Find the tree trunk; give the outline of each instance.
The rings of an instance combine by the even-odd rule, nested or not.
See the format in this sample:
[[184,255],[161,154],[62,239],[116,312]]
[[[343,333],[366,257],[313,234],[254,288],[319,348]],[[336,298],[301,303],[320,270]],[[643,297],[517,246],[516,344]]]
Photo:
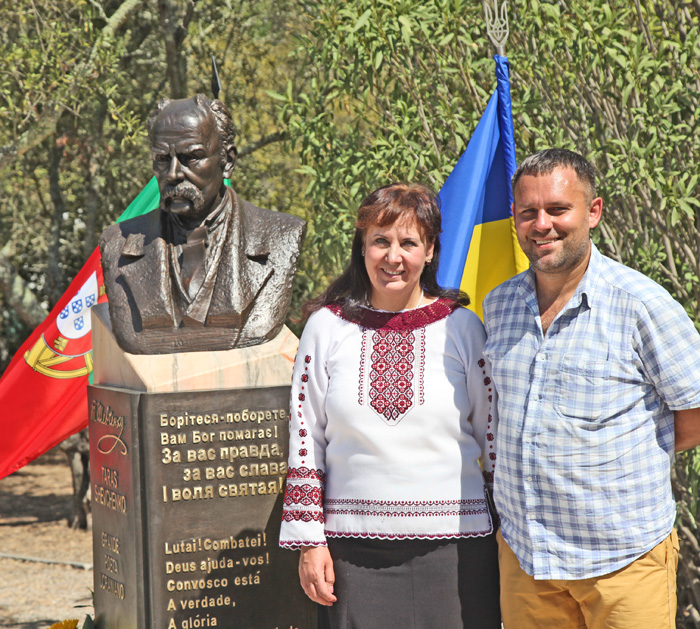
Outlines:
[[12,308],[26,325],[30,327],[36,327],[43,321],[48,313],[37,298],[17,272],[15,268],[8,259],[6,252],[4,248],[0,252],[0,291],[6,304]]
[[50,225],[50,237],[48,241],[48,255],[46,277],[46,291],[49,302],[49,309],[53,308],[62,295],[65,287],[63,273],[60,261],[60,239],[65,204],[60,185],[60,165],[63,154],[63,136],[58,136],[53,140],[48,168],[50,196],[53,204]]
[[87,185],[85,226],[85,236],[83,244],[83,257],[87,259],[97,245],[97,226],[99,213],[104,204],[101,193],[102,187],[101,179],[102,167],[102,162],[104,158],[104,138],[103,134],[104,124],[107,113],[107,105],[104,97],[96,107],[86,145],[87,161]]
[[193,15],[193,2],[186,2],[187,7],[182,20],[178,14],[178,7],[182,4],[173,0],[159,0],[158,3],[162,33],[166,53],[167,73],[170,86],[170,97],[176,99],[188,97],[187,84],[187,61],[182,49],[182,45],[187,33],[187,27]]

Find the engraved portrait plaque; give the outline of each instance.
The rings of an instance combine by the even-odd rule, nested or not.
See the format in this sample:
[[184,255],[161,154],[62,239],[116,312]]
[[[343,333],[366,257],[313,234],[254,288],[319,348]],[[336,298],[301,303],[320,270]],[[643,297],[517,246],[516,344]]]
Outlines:
[[100,386],[89,387],[95,578],[95,604],[98,626],[108,628],[135,627],[193,629],[205,627],[227,627],[265,629],[315,628],[316,609],[300,589],[297,573],[298,555],[277,547],[287,462],[289,386],[166,393],[138,393]]

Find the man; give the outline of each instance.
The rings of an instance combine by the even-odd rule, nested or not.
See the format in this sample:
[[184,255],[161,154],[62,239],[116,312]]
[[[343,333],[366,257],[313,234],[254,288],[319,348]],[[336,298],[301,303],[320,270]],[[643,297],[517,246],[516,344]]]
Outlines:
[[674,447],[674,417],[676,451],[700,444],[700,338],[683,309],[663,288],[644,276],[601,255],[588,236],[601,219],[603,201],[595,194],[595,176],[591,165],[579,155],[562,149],[547,149],[524,160],[513,177],[513,213],[519,241],[532,267],[493,290],[483,304],[488,339],[485,350],[492,363],[500,420],[497,442],[499,461],[495,476],[495,499],[502,521],[499,543],[502,612],[506,629],[589,627],[614,629],[675,627],[675,577],[679,541],[673,528],[675,512],[670,476]]
[[149,118],[149,133],[154,171],[160,189],[160,207],[153,212],[109,227],[102,235],[100,245],[112,327],[120,347],[131,353],[168,353],[186,351],[222,350],[253,345],[270,340],[281,330],[291,297],[291,285],[305,231],[305,222],[296,217],[261,209],[239,198],[223,181],[231,176],[236,161],[235,128],[224,104],[201,95],[191,99],[161,101]]

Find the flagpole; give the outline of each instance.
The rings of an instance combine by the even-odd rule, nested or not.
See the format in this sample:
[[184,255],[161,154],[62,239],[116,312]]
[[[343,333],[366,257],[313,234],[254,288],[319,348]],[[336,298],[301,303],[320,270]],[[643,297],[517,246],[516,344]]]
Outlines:
[[499,56],[505,57],[505,47],[509,34],[509,29],[507,9],[507,0],[503,0],[499,7],[499,0],[483,0],[483,6],[488,35]]
[[[496,51],[494,59],[496,63],[497,89],[499,96],[499,109],[500,127],[510,129],[502,139],[506,167],[507,187],[510,206],[513,202],[513,195],[510,183],[517,165],[511,106],[509,65],[505,52],[505,46],[509,36],[509,25],[507,8],[507,0],[502,0],[499,5],[499,0],[482,0],[483,7],[488,36]],[[511,234],[516,274],[528,268],[529,264],[519,244],[515,230],[513,219],[511,217]]]

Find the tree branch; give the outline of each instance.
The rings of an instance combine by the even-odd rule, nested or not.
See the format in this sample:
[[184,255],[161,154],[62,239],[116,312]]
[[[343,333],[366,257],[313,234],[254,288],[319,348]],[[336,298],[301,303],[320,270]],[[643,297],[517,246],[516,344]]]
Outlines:
[[238,151],[238,158],[243,157],[252,153],[272,143],[283,141],[287,137],[284,131],[278,131],[277,132],[264,136],[258,140],[247,145]]
[[[0,147],[0,168],[4,167],[14,158],[23,154],[42,143],[46,138],[55,133],[57,123],[65,108],[61,104],[63,94],[58,94],[56,98],[45,104],[43,115],[26,131],[16,140]],[[94,71],[98,54],[102,48],[109,47],[114,34],[121,28],[131,13],[142,4],[141,0],[125,0],[120,6],[109,18],[107,23],[100,33],[87,61],[76,66],[67,90],[72,90],[88,75]]]

